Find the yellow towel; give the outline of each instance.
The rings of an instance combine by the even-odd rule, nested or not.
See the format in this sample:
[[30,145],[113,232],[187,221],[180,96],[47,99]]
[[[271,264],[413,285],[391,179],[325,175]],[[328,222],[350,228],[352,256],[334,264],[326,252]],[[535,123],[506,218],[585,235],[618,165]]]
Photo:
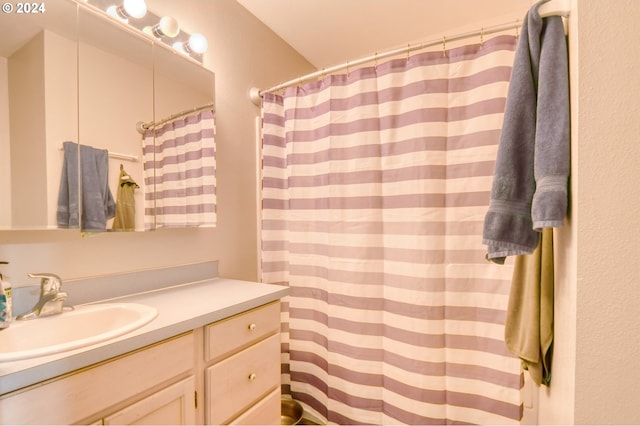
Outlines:
[[113,230],[118,231],[135,231],[135,200],[134,191],[139,187],[135,181],[131,178],[121,164],[120,169],[120,174],[115,212],[115,218],[112,227]]
[[551,363],[553,336],[554,296],[553,232],[553,228],[544,228],[537,247],[533,254],[516,256],[512,285],[510,293],[505,326],[505,341],[509,350],[522,360],[523,369],[528,370],[531,377],[536,384],[550,386],[551,374]]

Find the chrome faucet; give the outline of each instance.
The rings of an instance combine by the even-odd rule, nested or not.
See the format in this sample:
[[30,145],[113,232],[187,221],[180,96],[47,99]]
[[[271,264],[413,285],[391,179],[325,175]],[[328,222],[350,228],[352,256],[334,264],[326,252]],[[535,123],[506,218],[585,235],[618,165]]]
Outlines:
[[62,313],[63,309],[63,304],[69,295],[61,290],[62,281],[58,275],[47,273],[29,273],[28,276],[32,278],[41,278],[41,287],[40,298],[34,307],[28,312],[17,316],[16,320],[28,320]]

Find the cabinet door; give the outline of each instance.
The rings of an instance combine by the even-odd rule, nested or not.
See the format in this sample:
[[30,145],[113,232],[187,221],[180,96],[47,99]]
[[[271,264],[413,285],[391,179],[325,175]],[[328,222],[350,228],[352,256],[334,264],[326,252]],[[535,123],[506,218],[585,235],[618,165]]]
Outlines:
[[143,425],[160,424],[183,425],[194,424],[196,416],[195,413],[195,384],[193,376],[170,386],[104,419],[104,425],[126,424]]

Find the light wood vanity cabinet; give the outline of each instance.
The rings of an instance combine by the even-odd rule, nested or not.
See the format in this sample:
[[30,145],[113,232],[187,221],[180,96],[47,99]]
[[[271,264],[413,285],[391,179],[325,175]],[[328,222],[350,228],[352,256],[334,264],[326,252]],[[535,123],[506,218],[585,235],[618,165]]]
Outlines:
[[207,424],[280,424],[280,303],[273,303],[218,322],[205,327],[205,358],[207,365],[205,372]]
[[280,424],[280,303],[276,301],[164,341],[43,383],[0,397],[0,424],[198,424],[204,421],[209,424]]

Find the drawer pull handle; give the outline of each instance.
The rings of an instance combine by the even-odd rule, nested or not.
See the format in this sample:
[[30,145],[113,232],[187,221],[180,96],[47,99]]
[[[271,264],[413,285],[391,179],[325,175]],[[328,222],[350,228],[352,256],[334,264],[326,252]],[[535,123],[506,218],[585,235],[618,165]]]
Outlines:
[[254,323],[252,323],[248,325],[248,330],[250,331],[254,331],[257,327],[258,326]]
[[251,373],[248,377],[248,380],[252,381],[256,380],[257,377],[255,373]]

